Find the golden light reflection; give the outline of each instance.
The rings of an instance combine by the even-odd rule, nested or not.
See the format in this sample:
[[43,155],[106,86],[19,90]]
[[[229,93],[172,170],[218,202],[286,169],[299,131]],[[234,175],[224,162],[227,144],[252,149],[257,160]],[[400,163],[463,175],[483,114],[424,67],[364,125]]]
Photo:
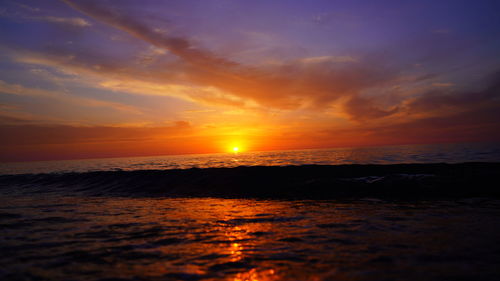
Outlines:
[[259,270],[258,268],[254,268],[247,272],[245,272],[237,273],[232,280],[235,281],[267,281],[278,280],[281,278],[275,273],[277,272],[273,269]]
[[[248,251],[258,246],[257,244],[261,243],[250,233],[270,231],[270,225],[261,223],[257,224],[250,223],[238,226],[228,226],[224,232],[227,241],[230,241],[225,251],[231,256],[229,258],[231,262],[241,262],[246,256]],[[276,270],[269,265],[267,265],[256,267],[243,272],[236,273],[235,275],[229,276],[224,280],[239,281],[267,281],[280,280],[281,277],[277,274]],[[252,217],[265,210],[258,208],[247,208],[237,212],[239,217]],[[231,213],[231,209],[224,210],[220,212],[225,214],[225,219],[233,219],[235,216]],[[226,207],[232,208],[234,206],[228,205]]]
[[243,247],[241,244],[237,243],[232,243],[229,251],[231,255],[231,261],[234,262],[238,261],[242,259],[242,253]]
[[[169,210],[168,217],[179,215],[190,217],[195,217],[199,221],[216,223],[205,229],[207,235],[216,235],[210,239],[221,242],[209,246],[195,243],[179,245],[179,251],[191,254],[196,253],[200,256],[214,255],[222,255],[216,260],[203,260],[198,264],[189,263],[174,265],[170,263],[163,265],[161,270],[162,274],[174,272],[184,272],[191,274],[203,275],[216,273],[221,274],[223,272],[210,271],[210,266],[229,263],[240,263],[246,265],[242,268],[238,268],[238,272],[227,272],[221,280],[241,281],[245,280],[252,281],[267,281],[282,280],[283,271],[279,270],[274,263],[266,261],[255,262],[251,259],[255,249],[262,249],[269,241],[266,236],[255,235],[255,233],[267,233],[272,231],[273,222],[265,222],[253,223],[252,219],[267,217],[262,215],[275,213],[276,204],[269,206],[265,204],[248,203],[244,200],[233,200],[203,199],[191,204],[184,202],[176,206],[177,214]],[[169,255],[176,245],[166,245],[161,249]],[[192,241],[200,238],[198,233],[188,234],[188,239]],[[239,223],[247,219],[250,219],[250,223]]]
[[242,259],[243,257],[243,253],[244,247],[242,243],[238,242],[235,241],[239,241],[240,241],[246,238],[247,234],[247,230],[245,229],[240,228],[239,226],[235,226],[230,229],[230,230],[225,232],[225,234],[227,238],[227,240],[236,242],[234,242],[230,243],[228,248],[227,251],[230,255],[230,261],[232,262],[236,262]]

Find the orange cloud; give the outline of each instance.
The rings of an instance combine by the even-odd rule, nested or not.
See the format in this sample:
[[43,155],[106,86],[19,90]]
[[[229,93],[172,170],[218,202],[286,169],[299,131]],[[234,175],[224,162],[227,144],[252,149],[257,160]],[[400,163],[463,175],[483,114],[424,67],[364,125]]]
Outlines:
[[[248,67],[218,56],[211,52],[196,47],[187,38],[171,36],[151,28],[135,19],[106,8],[96,2],[82,2],[64,1],[70,6],[87,15],[121,30],[158,48],[164,49],[181,59],[173,62],[176,70],[175,74],[152,71],[140,76],[147,80],[166,83],[174,81],[178,83],[199,85],[217,88],[223,95],[231,95],[238,99],[249,100],[263,106],[291,110],[305,107],[320,108],[328,107],[342,97],[358,96],[362,90],[382,85],[396,78],[397,72],[386,67],[379,61],[368,58],[354,58],[350,56],[329,56],[305,58],[294,61],[281,63],[274,63],[260,68]],[[195,93],[194,98],[207,101],[207,96],[198,97]],[[165,64],[156,66],[159,69],[168,69]],[[72,63],[78,63],[79,57],[74,57]]]

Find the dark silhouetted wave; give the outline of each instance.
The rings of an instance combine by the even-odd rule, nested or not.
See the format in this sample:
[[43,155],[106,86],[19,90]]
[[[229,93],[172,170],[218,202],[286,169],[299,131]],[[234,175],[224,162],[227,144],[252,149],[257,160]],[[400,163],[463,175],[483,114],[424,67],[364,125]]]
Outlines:
[[211,197],[234,198],[256,198],[317,199],[373,197],[417,198],[466,197],[500,197],[500,163],[463,163],[461,164],[408,164],[386,165],[334,165],[274,166],[263,166],[249,167],[163,170],[103,171],[76,173],[30,174],[0,176],[0,189],[4,192],[41,193],[50,192],[99,196],[154,197]]

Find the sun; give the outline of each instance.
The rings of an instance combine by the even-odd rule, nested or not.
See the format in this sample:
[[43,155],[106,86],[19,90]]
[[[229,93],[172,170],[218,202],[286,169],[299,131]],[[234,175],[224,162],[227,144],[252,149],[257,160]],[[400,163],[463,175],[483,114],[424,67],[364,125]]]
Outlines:
[[229,153],[236,154],[244,152],[246,152],[248,147],[247,146],[245,142],[241,140],[234,140],[227,143],[226,142],[226,146],[224,150]]

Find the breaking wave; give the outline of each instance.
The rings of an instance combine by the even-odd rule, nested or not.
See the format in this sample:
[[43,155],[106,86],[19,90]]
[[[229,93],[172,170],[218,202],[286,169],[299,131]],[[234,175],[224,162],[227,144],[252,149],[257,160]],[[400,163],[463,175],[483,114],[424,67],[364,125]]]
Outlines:
[[461,164],[407,164],[385,165],[314,165],[292,166],[262,166],[250,167],[162,170],[110,171],[98,171],[92,172],[7,175],[0,176],[0,192],[18,193],[58,193],[79,194],[93,196],[160,197],[210,197],[233,198],[262,198],[319,199],[357,197],[393,197],[400,198],[463,197],[500,196],[500,163],[463,163]]

